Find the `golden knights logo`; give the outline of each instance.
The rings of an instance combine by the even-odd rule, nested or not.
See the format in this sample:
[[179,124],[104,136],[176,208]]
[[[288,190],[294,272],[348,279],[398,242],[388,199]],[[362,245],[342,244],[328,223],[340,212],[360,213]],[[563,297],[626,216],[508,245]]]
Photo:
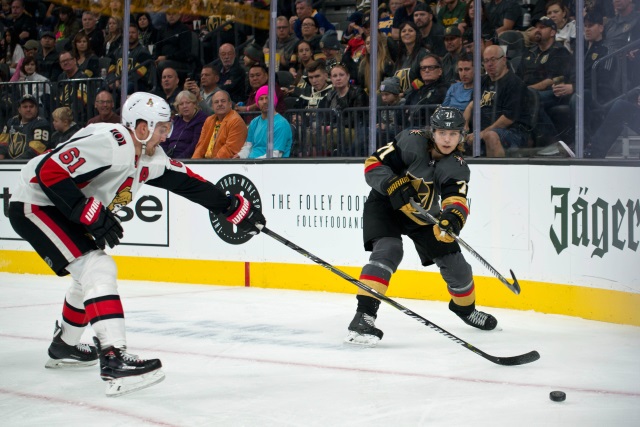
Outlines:
[[[216,184],[229,198],[238,193],[251,202],[252,205],[261,211],[262,205],[261,197],[254,183],[244,176],[239,174],[230,174],[221,178]],[[236,245],[244,243],[251,239],[253,235],[244,233],[226,219],[225,214],[216,214],[210,211],[210,221],[215,233],[225,242]]]
[[485,106],[489,106],[492,105],[493,100],[497,92],[493,91],[484,91],[481,98],[481,108]]

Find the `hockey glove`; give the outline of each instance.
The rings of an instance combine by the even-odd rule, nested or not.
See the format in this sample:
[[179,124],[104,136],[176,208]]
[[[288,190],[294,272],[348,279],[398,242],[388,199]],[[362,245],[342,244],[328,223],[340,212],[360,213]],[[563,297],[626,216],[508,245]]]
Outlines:
[[408,205],[411,211],[415,210],[409,205],[411,198],[418,200],[418,196],[417,192],[411,183],[410,178],[406,176],[400,177],[395,176],[386,183],[388,184],[386,189],[391,205],[394,210],[398,210]]
[[260,211],[256,208],[246,199],[237,193],[236,195],[231,198],[231,203],[228,209],[224,213],[228,221],[234,224],[242,231],[249,234],[255,235],[260,233],[260,229],[256,225],[256,223],[266,225],[266,220]]
[[458,236],[464,224],[463,215],[455,209],[451,209],[441,214],[439,220],[439,224],[434,225],[433,229],[436,239],[446,243],[452,243],[455,239],[448,233],[451,232]]
[[85,226],[94,238],[96,244],[100,249],[104,249],[107,245],[112,248],[119,244],[120,240],[123,236],[123,229],[118,218],[110,211],[103,206],[101,202],[92,197],[82,202],[77,204],[72,211],[71,216],[71,220]]

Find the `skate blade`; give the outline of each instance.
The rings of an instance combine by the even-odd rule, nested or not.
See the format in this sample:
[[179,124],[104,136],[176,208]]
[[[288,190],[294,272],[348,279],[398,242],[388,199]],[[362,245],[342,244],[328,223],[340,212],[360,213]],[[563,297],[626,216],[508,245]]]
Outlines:
[[365,347],[374,347],[380,342],[380,338],[374,335],[364,334],[360,334],[353,331],[349,331],[348,335],[345,337],[344,342],[348,344],[360,346]]
[[80,361],[72,359],[54,359],[50,358],[45,364],[45,368],[50,369],[72,369],[90,366],[96,365],[99,360],[97,359],[89,361]]
[[146,374],[109,380],[107,383],[105,394],[109,397],[116,397],[131,393],[154,385],[164,380],[165,376],[164,372],[159,369]]

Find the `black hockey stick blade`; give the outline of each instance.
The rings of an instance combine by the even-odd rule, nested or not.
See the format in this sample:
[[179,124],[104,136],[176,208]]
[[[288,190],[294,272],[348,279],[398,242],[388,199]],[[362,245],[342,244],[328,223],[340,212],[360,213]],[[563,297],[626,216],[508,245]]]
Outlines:
[[537,351],[532,351],[518,356],[502,357],[494,356],[486,353],[449,332],[390,298],[382,294],[358,280],[307,251],[269,229],[258,222],[256,225],[263,233],[268,235],[274,239],[344,279],[366,292],[385,302],[421,323],[469,350],[478,355],[498,365],[511,366],[527,364],[537,360],[541,357]]
[[[520,295],[521,289],[516,277],[512,270],[510,270],[513,279],[513,283],[509,283],[507,279],[503,276],[465,241],[453,232],[449,231],[447,233],[452,237],[484,266],[488,270],[495,276],[508,288],[517,295]],[[438,220],[426,210],[416,201],[411,199],[410,203],[415,210],[426,220],[434,224],[439,224]]]

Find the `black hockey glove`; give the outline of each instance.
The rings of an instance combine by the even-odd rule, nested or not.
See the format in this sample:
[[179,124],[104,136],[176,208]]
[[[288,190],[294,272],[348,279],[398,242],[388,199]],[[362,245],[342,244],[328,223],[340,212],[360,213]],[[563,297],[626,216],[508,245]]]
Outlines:
[[260,233],[260,229],[256,226],[256,222],[266,226],[266,220],[260,211],[256,208],[246,199],[237,193],[231,199],[231,203],[228,209],[224,213],[228,221],[234,224],[242,231],[249,234],[255,235]]
[[71,216],[71,220],[85,226],[94,238],[96,244],[100,249],[104,249],[107,245],[112,248],[119,244],[120,240],[123,236],[123,229],[118,218],[110,211],[103,206],[101,202],[92,197],[82,202],[77,204],[72,211]]
[[392,206],[394,210],[399,210],[408,205],[410,211],[414,211],[414,210],[409,203],[412,198],[418,201],[418,196],[417,192],[411,183],[410,178],[406,176],[400,177],[395,176],[388,181],[386,191]]
[[451,232],[458,236],[464,224],[463,218],[465,217],[460,212],[455,209],[452,209],[440,214],[439,221],[439,225],[434,225],[433,229],[435,238],[443,242],[450,243],[456,240],[447,233]]

